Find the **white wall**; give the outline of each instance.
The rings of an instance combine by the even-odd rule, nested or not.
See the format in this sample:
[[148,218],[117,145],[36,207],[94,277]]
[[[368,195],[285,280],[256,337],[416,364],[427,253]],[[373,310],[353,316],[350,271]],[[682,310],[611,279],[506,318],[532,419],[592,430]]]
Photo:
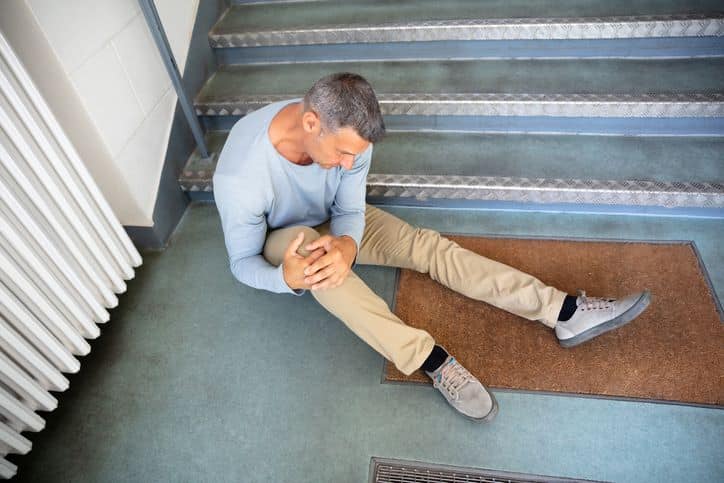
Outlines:
[[[89,119],[92,129],[82,122],[71,124],[61,121],[72,140],[95,136],[102,149],[88,155],[77,147],[123,225],[152,226],[152,216],[176,101],[176,96],[137,0],[12,0],[16,11],[22,10],[18,3],[24,2],[39,31],[47,40],[51,53],[37,51],[43,46],[18,54],[32,74],[43,69],[36,60],[45,57],[54,57],[81,107]],[[154,0],[178,66],[184,67],[199,0]],[[51,85],[43,94],[52,97],[64,95]],[[51,107],[61,99],[47,99]],[[0,14],[7,10],[3,4]],[[46,84],[55,84],[45,78]]]

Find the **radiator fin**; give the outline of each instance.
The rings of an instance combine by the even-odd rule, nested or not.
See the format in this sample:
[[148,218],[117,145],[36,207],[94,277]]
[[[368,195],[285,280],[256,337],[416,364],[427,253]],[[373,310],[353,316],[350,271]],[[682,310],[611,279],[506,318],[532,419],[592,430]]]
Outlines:
[[63,373],[76,373],[81,366],[75,356],[88,354],[91,348],[87,340],[100,336],[99,324],[109,321],[109,309],[118,305],[118,294],[126,290],[126,280],[134,278],[134,268],[142,264],[142,259],[92,179],[85,166],[1,33],[0,36],[0,478],[12,478],[18,469],[3,457],[9,454],[27,454],[33,445],[21,432],[42,430],[46,423],[35,411],[53,411],[59,403],[51,391],[65,391],[69,383]]

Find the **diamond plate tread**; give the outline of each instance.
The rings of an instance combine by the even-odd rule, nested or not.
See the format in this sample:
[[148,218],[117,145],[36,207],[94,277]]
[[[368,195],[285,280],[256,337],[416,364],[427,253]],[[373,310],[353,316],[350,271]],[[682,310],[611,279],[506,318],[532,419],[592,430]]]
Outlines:
[[636,180],[617,181],[611,180],[594,180],[494,177],[387,175],[369,174],[367,181],[367,196],[376,197],[414,198],[418,200],[441,199],[488,201],[511,201],[529,203],[572,203],[581,204],[678,207],[724,208],[724,183],[697,183],[659,182]]
[[352,24],[323,26],[281,30],[251,30],[229,33],[211,32],[209,36],[210,45],[214,48],[224,48],[297,45],[430,41],[463,40],[506,40],[599,39],[724,36],[724,16],[692,15],[627,16],[617,17],[571,18],[514,18],[494,19],[488,18],[456,20],[423,21],[366,25]]
[[[415,175],[381,175],[369,174],[367,182],[367,196],[383,198],[412,198],[422,201],[433,199],[481,201],[507,201],[529,203],[561,203],[638,206],[659,206],[669,208],[724,208],[724,183],[669,183],[632,180],[624,181],[604,180],[546,179],[442,176],[434,177]],[[195,192],[213,192],[212,171],[187,172],[178,182],[184,191]]]
[[[383,115],[519,116],[586,117],[658,118],[663,117],[724,117],[724,94],[661,94],[639,95],[617,94],[444,94],[382,94],[377,95]],[[224,99],[206,98],[195,102],[197,116],[243,116],[268,104],[294,97],[287,95],[258,95],[254,96],[241,96]]]
[[[382,198],[412,198],[423,201],[433,199],[489,201],[509,201],[531,203],[571,203],[603,205],[649,206],[707,208],[724,208],[724,182],[685,182],[673,181],[560,179],[492,176],[423,175],[415,174],[381,174],[373,172],[367,176],[367,196]],[[183,171],[179,182],[183,190],[193,192],[213,192],[212,180],[216,162],[208,163],[194,154]],[[214,132],[208,135],[209,149],[218,153],[223,145],[227,132]]]

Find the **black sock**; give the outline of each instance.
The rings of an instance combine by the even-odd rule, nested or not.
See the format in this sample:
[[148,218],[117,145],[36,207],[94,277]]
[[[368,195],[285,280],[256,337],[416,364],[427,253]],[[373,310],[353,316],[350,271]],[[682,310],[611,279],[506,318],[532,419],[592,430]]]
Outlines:
[[570,319],[576,310],[577,306],[576,301],[577,301],[577,297],[569,295],[566,295],[563,305],[558,317],[558,321],[566,321]]
[[433,372],[441,366],[449,355],[441,346],[435,345],[431,353],[422,365],[422,370],[429,372]]

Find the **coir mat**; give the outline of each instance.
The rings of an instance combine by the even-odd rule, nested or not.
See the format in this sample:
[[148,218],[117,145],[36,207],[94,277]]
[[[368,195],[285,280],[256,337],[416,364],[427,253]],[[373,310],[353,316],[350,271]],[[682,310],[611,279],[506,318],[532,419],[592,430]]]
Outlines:
[[[644,289],[651,290],[652,302],[645,312],[629,324],[570,349],[561,348],[552,329],[538,322],[529,321],[482,302],[467,298],[431,280],[428,275],[402,269],[398,281],[394,311],[407,324],[427,331],[487,387],[496,388],[639,399],[720,406],[724,404],[724,326],[715,300],[692,243],[659,243],[492,238],[449,236],[464,248],[534,275],[545,283],[574,295],[582,288],[590,296],[620,297]],[[387,361],[384,371],[385,381],[431,383],[420,370],[408,378]]]

